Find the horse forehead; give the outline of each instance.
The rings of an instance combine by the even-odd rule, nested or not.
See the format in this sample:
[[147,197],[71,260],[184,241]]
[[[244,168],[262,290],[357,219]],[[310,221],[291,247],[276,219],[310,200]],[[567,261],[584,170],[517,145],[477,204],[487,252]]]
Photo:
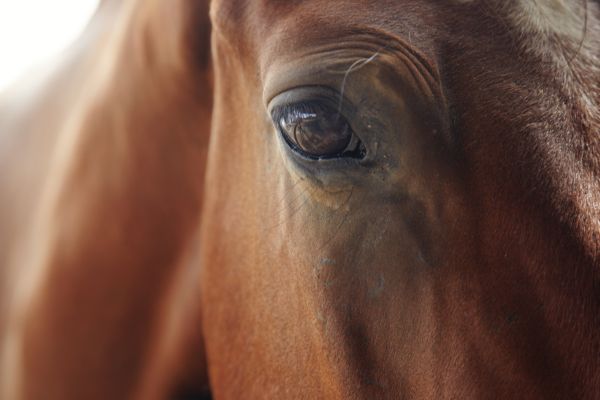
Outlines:
[[[303,0],[297,1],[275,0],[213,0],[211,9],[214,24],[218,26],[231,28],[225,30],[238,35],[246,31],[243,27],[269,26],[288,16],[291,11],[296,11],[300,8],[309,13],[293,14],[294,19],[301,21],[309,21],[311,17],[323,20],[340,17],[343,23],[352,24],[363,20],[365,16],[363,11],[376,16],[381,11],[386,11],[386,19],[400,19],[413,17],[420,12],[429,12],[433,8],[444,8],[445,18],[460,19],[462,7],[479,6],[501,18],[508,29],[532,38],[532,42],[524,45],[537,46],[546,44],[539,36],[553,37],[557,36],[565,40],[579,41],[582,37],[586,10],[582,2],[562,0],[448,0],[442,2],[405,0],[397,1],[382,0],[369,2],[368,7],[361,9],[361,3],[353,0]],[[311,25],[308,29],[319,31],[320,25]],[[376,19],[371,19],[371,23],[378,23]],[[362,12],[352,12],[360,8]],[[428,31],[434,27],[428,26]]]
[[417,0],[394,1],[390,0],[375,0],[367,3],[359,0],[302,0],[298,1],[278,0],[247,0],[242,2],[234,0],[214,0],[211,4],[211,18],[215,29],[234,41],[254,40],[263,41],[267,36],[272,38],[280,35],[289,35],[291,30],[295,36],[307,40],[318,38],[319,34],[328,35],[332,30],[354,27],[384,27],[410,25],[411,20],[416,23],[418,16],[432,15],[431,10],[436,2]]
[[[420,50],[436,63],[439,44],[447,42],[474,43],[473,38],[486,37],[490,45],[470,49],[466,54],[473,65],[482,62],[477,57],[486,52],[500,56],[500,52],[491,42],[505,43],[508,37],[512,44],[506,50],[515,54],[527,54],[527,62],[531,65],[549,61],[561,77],[560,86],[575,87],[570,71],[574,69],[568,55],[577,52],[579,67],[587,70],[598,69],[595,49],[599,41],[597,33],[589,32],[588,16],[600,12],[597,3],[586,4],[578,1],[563,0],[374,0],[367,2],[357,0],[213,0],[211,4],[211,17],[215,30],[234,43],[237,48],[250,49],[246,56],[265,60],[270,53],[280,55],[290,53],[299,48],[310,49],[323,42],[337,42],[347,44],[353,41],[356,32],[366,28],[389,33],[409,42],[411,46]],[[597,102],[580,89],[584,103],[595,106]],[[591,40],[581,41],[586,34]]]

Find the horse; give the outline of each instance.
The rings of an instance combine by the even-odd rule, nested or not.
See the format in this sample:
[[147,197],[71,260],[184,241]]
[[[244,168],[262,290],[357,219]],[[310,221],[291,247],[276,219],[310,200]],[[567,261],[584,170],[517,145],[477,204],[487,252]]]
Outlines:
[[360,0],[212,0],[105,0],[83,36],[58,65],[12,89],[0,106],[0,262],[2,267],[0,311],[0,395],[8,399],[160,399],[211,396],[216,399],[263,399],[596,398],[600,389],[600,4],[596,1]]

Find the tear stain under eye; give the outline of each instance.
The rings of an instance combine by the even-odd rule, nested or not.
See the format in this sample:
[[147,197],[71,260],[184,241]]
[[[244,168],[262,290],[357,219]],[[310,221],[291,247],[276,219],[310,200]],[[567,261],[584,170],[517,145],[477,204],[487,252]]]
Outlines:
[[354,185],[348,183],[341,185],[334,185],[323,182],[318,176],[312,175],[308,179],[305,173],[299,171],[291,159],[286,159],[284,163],[293,163],[287,169],[291,172],[296,190],[303,192],[302,196],[309,196],[311,202],[316,203],[333,211],[338,211],[342,209],[349,212],[349,205],[348,203],[354,189]]
[[350,205],[349,203],[353,193],[353,188],[351,187],[346,189],[328,190],[326,186],[323,185],[317,190],[312,191],[310,195],[313,197],[313,200],[321,204],[334,211],[341,211],[350,212]]

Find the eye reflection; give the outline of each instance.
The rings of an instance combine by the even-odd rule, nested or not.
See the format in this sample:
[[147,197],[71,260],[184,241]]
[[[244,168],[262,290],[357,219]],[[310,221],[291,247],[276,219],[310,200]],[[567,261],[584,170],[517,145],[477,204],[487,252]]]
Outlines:
[[327,158],[353,156],[361,142],[355,137],[347,120],[334,109],[319,103],[298,103],[282,107],[274,116],[279,129],[292,149],[312,158]]

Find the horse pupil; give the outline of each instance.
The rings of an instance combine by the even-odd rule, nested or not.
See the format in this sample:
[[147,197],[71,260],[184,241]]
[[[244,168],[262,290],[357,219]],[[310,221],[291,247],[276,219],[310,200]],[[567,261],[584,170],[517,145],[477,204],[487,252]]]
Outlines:
[[298,113],[294,112],[283,117],[280,124],[283,132],[291,142],[301,150],[309,155],[319,157],[335,156],[344,153],[352,138],[352,132],[346,120],[337,113],[320,110],[319,112],[305,113]]

